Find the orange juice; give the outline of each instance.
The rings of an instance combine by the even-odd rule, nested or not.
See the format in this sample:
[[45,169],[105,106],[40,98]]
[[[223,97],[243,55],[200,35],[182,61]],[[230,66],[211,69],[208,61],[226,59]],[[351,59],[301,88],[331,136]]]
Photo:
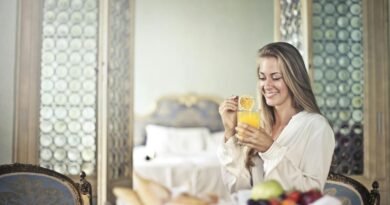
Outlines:
[[239,111],[237,114],[237,118],[238,122],[245,123],[253,127],[258,128],[260,127],[260,117],[259,112],[255,111]]

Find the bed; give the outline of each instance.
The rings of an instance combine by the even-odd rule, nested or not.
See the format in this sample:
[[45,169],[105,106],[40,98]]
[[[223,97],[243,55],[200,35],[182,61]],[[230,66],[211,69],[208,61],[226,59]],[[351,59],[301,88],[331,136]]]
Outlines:
[[216,154],[217,144],[223,140],[223,126],[218,111],[219,104],[222,100],[217,97],[197,95],[195,94],[185,94],[187,95],[165,96],[160,98],[157,102],[154,110],[150,115],[140,118],[136,118],[135,128],[134,167],[135,172],[144,177],[155,181],[167,187],[174,193],[186,192],[197,195],[208,194],[213,194],[217,195],[222,199],[228,199],[228,193],[222,181],[220,166]]

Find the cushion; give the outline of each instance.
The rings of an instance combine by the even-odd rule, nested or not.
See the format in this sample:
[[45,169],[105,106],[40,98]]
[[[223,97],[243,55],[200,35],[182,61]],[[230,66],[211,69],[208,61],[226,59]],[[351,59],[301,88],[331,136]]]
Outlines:
[[182,128],[168,127],[156,125],[146,125],[146,132],[147,136],[146,145],[147,148],[154,151],[157,155],[162,154],[195,154],[204,151],[206,148],[206,141],[210,136],[210,131],[206,128],[201,127],[199,128]]
[[354,204],[363,204],[362,198],[361,197],[358,191],[353,188],[352,186],[345,183],[334,181],[327,180],[325,185],[324,192],[326,194],[333,196],[337,198],[341,201],[343,205]]

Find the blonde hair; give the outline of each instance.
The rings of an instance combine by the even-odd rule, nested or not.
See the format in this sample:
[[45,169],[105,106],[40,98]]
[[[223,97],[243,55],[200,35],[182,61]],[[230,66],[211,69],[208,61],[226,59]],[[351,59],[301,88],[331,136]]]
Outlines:
[[[277,42],[268,44],[261,48],[258,52],[257,75],[259,75],[261,58],[275,58],[279,64],[284,81],[292,98],[293,106],[298,112],[303,110],[308,112],[321,114],[320,110],[316,102],[312,89],[309,76],[302,57],[298,50],[290,44],[283,42]],[[275,122],[274,108],[267,105],[264,97],[260,93],[259,100],[259,108],[261,111],[263,125],[266,131],[270,132]],[[250,159],[254,151],[250,149],[246,162],[246,167],[254,166]]]
[[[298,50],[290,44],[283,42],[278,42],[274,43],[271,43],[261,48],[258,52],[257,74],[259,75],[261,58],[275,58],[280,66],[283,79],[291,95],[294,108],[298,111],[302,111],[303,110],[308,112],[321,114],[320,110],[316,102],[314,94],[311,85],[309,76],[302,57]],[[267,130],[272,128],[272,127],[275,122],[274,109],[266,104],[264,96],[261,96],[259,105],[262,112],[264,125]]]

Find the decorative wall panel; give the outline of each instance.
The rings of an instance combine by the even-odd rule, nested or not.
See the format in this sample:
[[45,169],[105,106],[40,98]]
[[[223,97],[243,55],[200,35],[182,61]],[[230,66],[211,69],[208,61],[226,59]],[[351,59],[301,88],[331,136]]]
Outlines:
[[[311,31],[311,47],[313,88],[322,113],[326,116],[332,125],[336,135],[336,146],[332,169],[336,172],[347,174],[354,174],[358,175],[363,173],[363,111],[364,87],[363,76],[364,67],[363,63],[362,18],[362,0],[311,0],[311,11],[307,16],[312,19]],[[280,0],[278,4],[280,12],[279,32],[281,41],[285,41],[290,43],[297,47],[305,57],[305,52],[303,46],[304,39],[303,28],[302,2],[298,0]]]
[[358,175],[363,173],[363,112],[364,84],[363,80],[364,70],[363,60],[362,21],[362,0],[347,0],[343,1],[333,0],[313,0],[312,7],[312,39],[314,90],[316,98],[321,110],[330,121],[335,131],[337,144],[333,161],[333,170],[340,173]]
[[40,165],[68,175],[78,175],[82,169],[87,175],[96,174],[96,78],[97,56],[98,4],[96,0],[44,0],[41,67],[40,106]]
[[287,42],[293,45],[300,50],[301,54],[304,54],[303,43],[302,16],[301,12],[302,8],[301,1],[299,0],[290,0],[288,1],[284,0],[280,0],[280,25],[279,29],[280,35],[280,40]]
[[128,0],[113,0],[109,2],[109,37],[108,42],[109,46],[108,53],[108,123],[108,163],[110,166],[108,170],[109,178],[112,179],[118,179],[127,176],[131,176],[131,148],[129,143],[130,129],[130,96],[132,92],[130,84],[130,39],[130,14],[129,10],[130,8]]

